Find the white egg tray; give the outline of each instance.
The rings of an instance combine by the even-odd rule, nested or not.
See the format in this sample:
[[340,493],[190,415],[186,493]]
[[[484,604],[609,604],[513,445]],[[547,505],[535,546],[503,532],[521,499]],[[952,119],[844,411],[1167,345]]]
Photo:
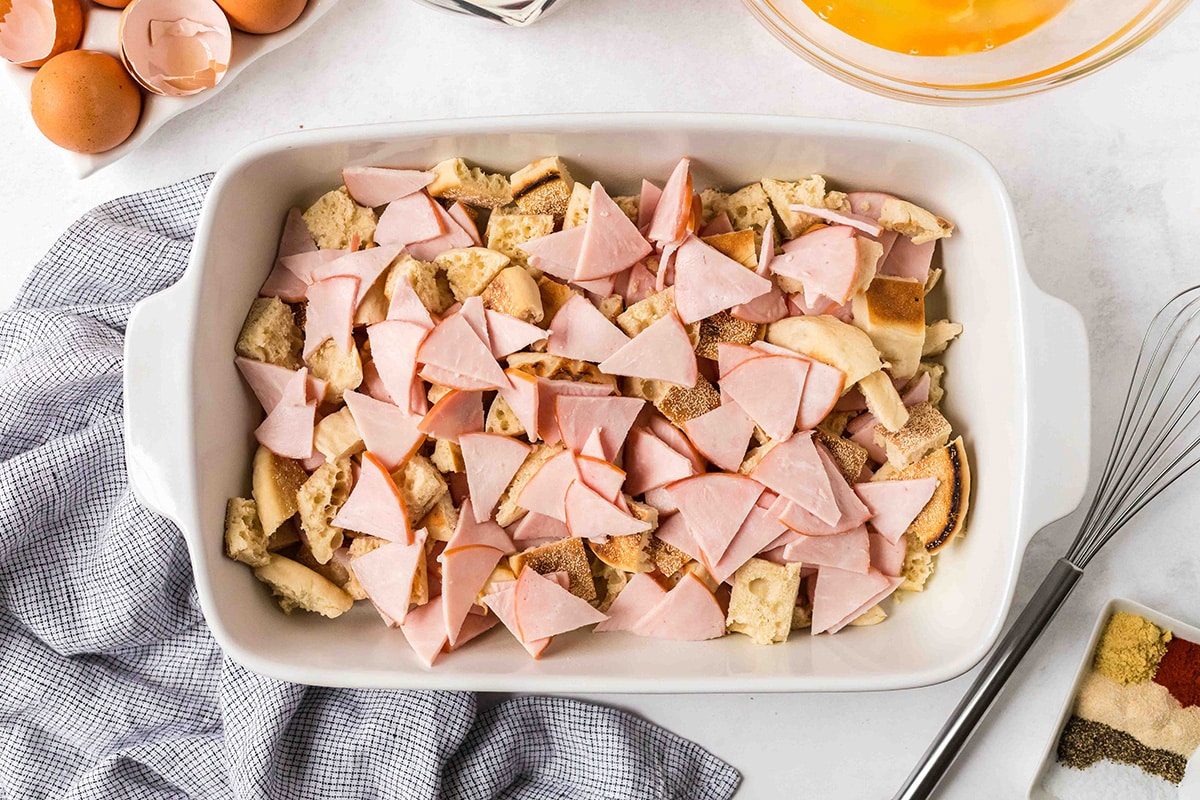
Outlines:
[[[144,91],[142,114],[133,134],[122,144],[108,151],[93,155],[80,154],[60,149],[66,167],[75,176],[82,179],[124,157],[148,139],[165,123],[210,99],[234,81],[242,70],[259,58],[293,41],[336,4],[339,0],[308,0],[306,8],[294,23],[280,32],[267,35],[254,35],[233,31],[231,63],[223,80],[214,88],[189,97],[175,98],[160,96]],[[85,0],[85,24],[80,48],[101,51],[119,58],[119,46],[117,32],[122,10],[105,8]],[[0,60],[0,70],[21,95],[23,108],[22,115],[29,135],[41,136],[28,112],[31,86],[37,69],[23,68]]]

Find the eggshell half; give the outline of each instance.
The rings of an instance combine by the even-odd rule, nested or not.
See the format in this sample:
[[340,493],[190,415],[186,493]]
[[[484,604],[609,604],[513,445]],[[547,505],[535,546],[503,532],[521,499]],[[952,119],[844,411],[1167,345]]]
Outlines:
[[226,75],[231,56],[232,35],[228,20],[214,0],[132,0],[122,14],[119,30],[122,60],[138,82],[153,93],[175,97],[189,96],[212,88]]
[[56,55],[77,48],[81,37],[83,16],[80,0],[0,0],[0,57],[24,67],[39,67]]

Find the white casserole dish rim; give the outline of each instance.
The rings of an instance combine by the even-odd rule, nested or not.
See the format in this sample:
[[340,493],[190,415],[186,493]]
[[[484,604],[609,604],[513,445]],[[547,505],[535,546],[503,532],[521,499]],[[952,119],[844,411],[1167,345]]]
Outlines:
[[[849,691],[884,690],[928,685],[958,677],[977,663],[998,637],[1013,595],[1022,552],[1035,531],[1075,509],[1086,487],[1089,416],[1086,339],[1081,318],[1072,307],[1037,290],[1024,268],[1011,201],[997,173],[981,154],[956,139],[922,130],[873,123],[746,115],[638,113],[634,114],[580,114],[466,119],[371,125],[298,132],[269,138],[244,149],[216,174],[199,221],[189,267],[179,284],[137,305],[130,319],[126,349],[126,448],[131,484],[140,501],[180,524],[189,547],[201,606],[216,639],[234,659],[257,672],[293,682],[356,687],[591,692]],[[215,209],[243,170],[274,154],[295,149],[345,148],[356,143],[478,136],[498,137],[549,136],[582,129],[594,134],[762,135],[784,137],[861,137],[886,145],[910,143],[937,150],[970,167],[988,186],[989,200],[1001,211],[996,221],[1006,249],[1023,347],[1014,355],[1024,386],[1022,416],[1025,436],[1014,446],[1025,466],[1022,489],[1015,498],[1016,546],[1004,568],[1004,600],[975,646],[937,667],[895,674],[854,675],[752,674],[631,678],[599,674],[476,674],[398,669],[394,672],[339,670],[279,659],[233,641],[217,608],[217,589],[202,551],[219,532],[202,532],[197,504],[196,367],[193,363],[202,278],[207,266],[202,255],[213,236]],[[1069,390],[1080,413],[1056,419],[1049,407]],[[1053,478],[1056,491],[1031,491]],[[561,152],[565,158],[586,160],[587,153]],[[181,402],[162,403],[165,391]],[[1030,347],[1030,341],[1053,344]]]

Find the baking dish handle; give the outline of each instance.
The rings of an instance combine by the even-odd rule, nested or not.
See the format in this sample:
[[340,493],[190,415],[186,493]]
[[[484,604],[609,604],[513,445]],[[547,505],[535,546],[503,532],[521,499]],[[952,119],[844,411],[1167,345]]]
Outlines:
[[178,522],[186,466],[190,426],[186,418],[190,411],[190,357],[185,355],[186,329],[185,290],[182,282],[136,303],[127,325],[124,352],[124,434],[127,474],[133,494],[141,504]]
[[1082,501],[1087,488],[1090,459],[1090,376],[1087,334],[1082,316],[1073,306],[1040,290],[1027,277],[1025,291],[1026,380],[1029,391],[1026,512],[1023,529],[1026,542],[1041,528],[1071,513]]

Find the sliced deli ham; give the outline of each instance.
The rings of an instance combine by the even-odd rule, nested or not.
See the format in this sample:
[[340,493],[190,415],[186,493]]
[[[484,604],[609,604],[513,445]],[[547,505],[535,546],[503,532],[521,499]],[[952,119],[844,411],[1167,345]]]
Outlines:
[[647,426],[651,432],[677,452],[690,460],[696,472],[703,472],[706,466],[703,456],[697,451],[683,432],[664,417],[658,414],[649,414]]
[[523,640],[520,634],[515,613],[516,581],[511,581],[503,588],[484,596],[483,602],[507,628],[530,655],[535,659],[539,658],[551,642],[551,637],[530,641]]
[[536,441],[539,437],[538,429],[539,393],[539,378],[512,368],[504,370],[509,386],[502,386],[499,391],[500,396],[504,399],[525,430],[530,441]]
[[693,190],[689,159],[683,158],[677,164],[658,198],[646,232],[647,238],[661,246],[671,243],[681,242],[687,235],[691,214]]
[[651,222],[658,203],[662,195],[662,190],[648,180],[643,179],[640,190],[638,212],[638,217],[636,224],[639,230],[646,230]]
[[884,230],[875,218],[848,212],[800,204],[791,204],[790,210],[819,218],[832,223],[851,227],[875,237],[879,237]]
[[472,499],[463,500],[458,522],[450,540],[446,545],[444,553],[466,547],[479,545],[493,548],[506,555],[516,552],[509,534],[492,520],[477,522],[472,509]]
[[350,560],[350,567],[372,603],[388,618],[403,625],[407,615],[412,595],[413,582],[419,560],[425,558],[425,530],[421,529],[414,533],[414,543],[391,542]]
[[585,361],[602,362],[629,343],[630,339],[582,295],[573,295],[558,311],[551,322],[547,350],[552,354]]
[[652,252],[653,248],[597,181],[592,184],[586,230],[574,276],[578,282],[608,277],[628,269]]
[[771,544],[786,532],[786,528],[766,509],[756,505],[751,509],[723,555],[711,567],[712,577],[719,583],[724,583],[746,562]]
[[560,521],[566,522],[566,510],[565,506],[568,487],[580,477],[573,453],[569,450],[564,450],[544,463],[522,489],[516,500],[517,504],[529,511],[541,513]]
[[551,380],[538,377],[537,416],[538,414],[536,429],[539,435],[546,444],[553,445],[561,441],[561,434],[558,427],[556,410],[558,398],[562,396],[578,396],[601,397],[613,394],[614,387],[607,383],[599,384],[568,380]]
[[784,546],[783,556],[787,561],[804,563],[823,567],[827,566],[862,574],[867,573],[871,566],[869,536],[865,526],[861,525],[847,532],[826,536],[807,536],[797,533],[797,538]]
[[435,177],[433,172],[390,168],[356,166],[344,168],[342,172],[343,181],[351,197],[360,205],[372,208],[385,205],[425,188]]
[[358,295],[359,279],[352,277],[332,277],[315,283],[308,287],[307,295],[308,301],[305,318],[304,358],[308,358],[317,351],[326,340],[333,339],[339,351],[347,354],[353,345],[352,333],[354,312]]
[[698,233],[699,236],[704,237],[714,236],[733,232],[734,229],[727,212],[722,211],[711,219]]
[[528,257],[528,264],[563,281],[573,281],[586,234],[586,225],[566,229],[521,243],[519,247]]
[[417,324],[395,320],[388,320],[368,326],[368,336],[371,345],[372,361],[381,381],[394,402],[404,402],[404,398],[411,398],[414,386],[418,383],[416,377],[417,355],[428,331]]
[[485,315],[489,334],[489,342],[493,356],[501,358],[528,347],[536,343],[547,339],[547,332],[536,326],[501,312],[487,310]]
[[444,623],[442,604],[444,599],[440,595],[429,602],[410,611],[400,630],[418,658],[428,667],[432,667],[445,648],[448,638]]
[[344,394],[344,399],[367,449],[374,454],[388,471],[395,471],[413,455],[425,440],[425,436],[418,428],[421,418],[407,410],[348,389]]
[[901,236],[897,239],[885,258],[881,260],[878,271],[880,275],[912,279],[924,284],[928,281],[933,256],[936,245],[936,239],[919,245],[914,244],[906,237]]
[[893,544],[899,540],[916,517],[928,503],[937,487],[939,482],[935,477],[909,480],[889,480],[858,484],[853,489],[872,514],[870,527]]
[[348,251],[337,249],[319,250],[303,251],[280,257],[260,290],[260,295],[277,297],[286,302],[301,302],[306,298],[308,286],[315,281],[312,276],[313,271],[325,263],[339,258]]
[[769,292],[774,286],[771,281],[756,274],[693,235],[677,249],[675,260],[675,299],[680,319],[686,324],[698,321],[736,305],[747,303]]
[[424,434],[453,442],[457,445],[462,434],[484,431],[485,422],[481,393],[472,391],[451,390],[438,400],[418,424],[418,429]]
[[535,541],[552,541],[564,539],[571,535],[564,522],[543,514],[530,511],[521,518],[514,526],[510,526],[513,542],[521,542],[527,546],[533,546],[525,543]]
[[907,550],[907,543],[903,537],[898,538],[895,542],[891,542],[881,534],[870,532],[869,537],[870,560],[871,566],[890,577],[901,577]]
[[[745,303],[733,306],[730,311],[733,316],[748,322],[763,324],[778,321],[788,315],[788,306],[785,296],[778,286],[772,281],[772,288],[767,292]],[[755,274],[769,280],[772,274],[770,267],[774,254],[774,220],[772,216],[768,221],[763,233],[763,238]]]
[[491,351],[492,347],[485,307],[480,296],[470,296],[460,304],[457,313],[463,317],[479,339]]
[[443,320],[429,333],[420,347],[417,358],[419,362],[437,367],[481,382],[494,389],[505,385],[506,379],[502,370],[488,347],[476,334],[467,319],[460,314],[455,314]]
[[725,617],[716,598],[704,583],[692,573],[687,573],[650,612],[640,619],[631,629],[636,635],[678,641],[700,641],[722,637],[725,633]]
[[727,471],[736,472],[744,459],[754,427],[754,421],[734,402],[728,402],[700,416],[684,421],[683,426],[684,431],[695,446],[708,460]]
[[416,292],[411,281],[406,277],[401,277],[395,284],[386,314],[386,320],[391,321],[399,321],[411,323],[427,331],[432,330],[435,326],[435,322],[431,314]]
[[631,397],[560,395],[555,397],[555,411],[558,430],[563,443],[578,454],[591,436],[598,429],[604,458],[611,460],[616,458],[636,418],[645,406],[645,400]]
[[679,317],[673,311],[652,324],[599,364],[599,368],[607,374],[661,380],[687,387],[694,386],[698,378],[698,371],[695,354],[690,340]]
[[721,379],[721,389],[756,422],[772,440],[781,441],[788,439],[795,429],[809,367],[807,362],[796,358],[774,355],[747,360]]
[[534,640],[551,637],[591,624],[602,622],[608,617],[554,581],[526,566],[518,578],[515,589],[515,620],[522,640]]
[[719,561],[763,491],[763,486],[747,476],[723,473],[706,473],[678,481],[665,488],[687,523],[690,530],[710,563]]
[[[287,387],[299,370],[292,370],[276,365],[245,358],[240,356],[235,358],[236,365],[265,412],[270,413],[281,400]],[[326,381],[314,376],[304,368],[300,368],[306,373],[307,399],[319,401],[323,399],[328,385]]]
[[313,270],[312,275],[314,281],[321,281],[333,277],[353,277],[359,279],[358,292],[355,299],[355,309],[361,303],[368,292],[401,251],[401,247],[394,245],[382,245],[377,247],[351,252],[336,259],[322,264]]
[[645,573],[638,573],[633,576],[617,596],[608,611],[608,619],[601,622],[594,628],[595,632],[631,631],[637,623],[651,612],[666,596],[667,592],[656,580]]
[[567,487],[564,505],[567,526],[573,536],[604,542],[609,536],[620,536],[643,532],[650,529],[650,523],[634,518],[579,479]]
[[434,211],[439,220],[439,224],[445,229],[445,233],[433,238],[410,244],[407,249],[414,258],[424,261],[431,261],[446,250],[470,247],[479,244],[478,232],[474,225],[466,215],[459,204],[455,203],[456,213],[448,211],[435,202]]
[[833,226],[797,237],[784,245],[783,252],[774,258],[770,266],[775,273],[799,281],[803,285],[805,301],[810,305],[816,304],[818,296],[828,298],[839,305],[847,302],[858,280],[859,244],[853,229],[847,226]]
[[254,432],[257,441],[275,454],[289,458],[306,459],[313,455],[316,402],[309,402],[307,398],[307,368],[302,368],[294,373],[282,390],[280,398],[265,419]]
[[814,597],[812,631],[814,635],[824,632],[835,633],[865,611],[889,595],[902,583],[902,579],[887,576],[872,568],[866,575],[830,567],[822,567],[818,572]]
[[632,495],[639,495],[653,489],[693,475],[698,471],[690,460],[646,429],[633,428],[626,439],[624,463],[627,474],[625,489]]
[[380,459],[368,451],[363,454],[361,469],[351,493],[332,521],[335,526],[405,544],[412,544],[414,540],[402,494]]
[[441,214],[437,213],[442,210],[430,196],[422,190],[391,201],[379,218],[374,237],[377,244],[394,244],[405,247],[414,243],[436,238],[446,233],[448,229]]
[[484,433],[460,434],[458,442],[462,452],[475,519],[481,524],[490,518],[494,507],[531,450],[530,446],[504,435]]
[[475,544],[454,548],[448,547],[438,558],[441,568],[442,594],[444,622],[449,642],[453,645],[458,639],[459,632],[476,599],[496,565],[504,555],[500,550],[485,545]]
[[830,525],[836,524],[842,516],[830,481],[811,434],[797,434],[787,441],[772,448],[751,473],[755,480],[805,509],[817,518]]
[[456,201],[447,209],[447,213],[470,238],[471,245],[456,245],[452,247],[469,246],[482,246],[483,242],[479,234],[478,228],[467,207],[460,201]]
[[684,553],[694,560],[705,563],[706,557],[687,524],[685,518],[680,513],[673,513],[668,516],[661,517],[659,527],[654,531],[654,536]]
[[579,480],[610,502],[617,505],[623,512],[628,510],[621,492],[626,476],[624,471],[606,460],[585,455],[581,455],[576,458],[576,464],[580,475]]

